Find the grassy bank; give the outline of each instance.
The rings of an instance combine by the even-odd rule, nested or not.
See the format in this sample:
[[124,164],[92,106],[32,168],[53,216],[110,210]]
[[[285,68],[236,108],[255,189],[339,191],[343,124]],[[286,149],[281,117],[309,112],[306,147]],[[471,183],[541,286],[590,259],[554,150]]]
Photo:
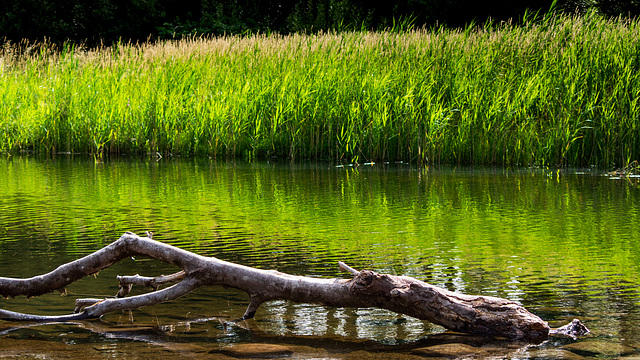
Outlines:
[[523,26],[497,25],[459,31],[451,30],[371,33],[367,32],[291,36],[259,35],[118,46],[91,50],[75,48],[53,51],[45,45],[4,47],[0,61],[0,152],[90,152],[94,155],[164,153],[216,156],[322,158],[350,161],[391,160],[474,163],[619,166],[640,157],[640,24],[636,21],[608,21],[594,15],[580,18],[559,17]]

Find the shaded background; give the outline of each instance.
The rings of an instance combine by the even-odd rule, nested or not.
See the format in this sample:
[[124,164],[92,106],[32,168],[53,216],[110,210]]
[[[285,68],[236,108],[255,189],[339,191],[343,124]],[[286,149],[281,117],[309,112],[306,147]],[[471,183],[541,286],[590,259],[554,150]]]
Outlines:
[[179,38],[190,35],[277,31],[284,34],[294,32],[314,32],[322,30],[384,29],[411,26],[443,26],[456,27],[467,26],[472,22],[483,23],[489,19],[493,21],[521,20],[536,13],[545,14],[550,8],[567,13],[582,13],[593,11],[609,16],[637,16],[640,12],[640,1],[636,0],[562,0],[554,2],[550,0],[511,1],[501,0],[485,1],[463,0],[405,0],[399,1],[363,0],[122,0],[0,0],[0,38],[4,43],[25,40],[33,41],[47,39],[52,42],[81,42],[92,45],[117,41],[145,41],[149,39]]

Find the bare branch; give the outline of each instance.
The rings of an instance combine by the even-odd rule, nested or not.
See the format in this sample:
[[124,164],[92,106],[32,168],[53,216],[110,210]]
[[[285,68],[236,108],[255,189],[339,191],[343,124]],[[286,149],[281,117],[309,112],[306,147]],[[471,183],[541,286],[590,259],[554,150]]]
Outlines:
[[31,322],[65,322],[79,320],[84,320],[89,318],[88,314],[84,313],[73,314],[65,315],[51,316],[47,316],[27,314],[0,309],[0,319],[8,321]]
[[341,261],[338,262],[340,270],[348,272],[354,275],[358,275],[359,273],[359,271],[349,266],[345,263]]
[[83,310],[92,318],[97,318],[107,313],[124,310],[134,309],[142,307],[166,302],[174,300],[195,290],[203,285],[200,281],[192,277],[188,277],[174,285],[164,289],[149,293],[125,298],[119,298],[105,299],[86,308]]
[[91,274],[96,273],[127,257],[136,256],[147,256],[180,267],[187,273],[194,270],[202,261],[206,261],[206,257],[200,256],[187,251],[127,232],[118,240],[100,250],[82,258],[60,266],[49,273],[25,279],[16,279],[0,277],[0,295],[4,297],[12,297],[23,295],[29,297],[36,296],[62,289],[71,283]]
[[[249,293],[250,301],[242,319],[252,318],[263,302],[273,300],[288,300],[296,302],[321,304],[337,307],[377,307],[436,323],[452,330],[488,336],[503,337],[536,341],[546,339],[551,332],[547,323],[518,304],[509,300],[487,296],[473,296],[455,293],[409,277],[380,274],[367,270],[357,271],[340,261],[339,267],[353,275],[353,279],[324,279],[291,275],[272,270],[261,270],[208,257],[203,257],[181,249],[130,233],[125,233],[120,239],[102,249],[80,259],[61,266],[47,274],[27,279],[0,278],[0,294],[7,296],[27,295],[33,296],[59,289],[80,278],[105,268],[120,260],[130,256],[147,256],[179,267],[183,270],[171,275],[158,277],[126,276],[117,277],[122,287],[117,298],[103,299],[81,299],[76,306],[77,311],[84,310],[77,314],[54,317],[23,314],[0,310],[0,318],[15,321],[69,321],[98,317],[106,313],[156,304],[176,299],[202,286],[222,285],[239,289]],[[149,286],[155,289],[160,285],[176,281],[180,282],[167,288],[142,295],[125,297],[133,284]]]
[[85,308],[92,305],[104,300],[105,299],[85,298],[83,299],[76,299],[75,304],[74,313],[79,313]]
[[250,319],[254,317],[256,312],[261,304],[263,303],[263,301],[261,297],[257,295],[253,295],[251,296],[250,297],[250,303],[247,308],[242,318],[240,319],[245,320]]
[[141,285],[146,287],[150,287],[154,289],[154,291],[158,289],[159,286],[164,284],[176,282],[182,280],[186,275],[185,271],[181,271],[170,275],[162,275],[155,277],[149,277],[141,276],[137,274],[133,276],[118,276],[116,277],[119,281],[121,289],[115,297],[124,297],[130,292],[132,285]]

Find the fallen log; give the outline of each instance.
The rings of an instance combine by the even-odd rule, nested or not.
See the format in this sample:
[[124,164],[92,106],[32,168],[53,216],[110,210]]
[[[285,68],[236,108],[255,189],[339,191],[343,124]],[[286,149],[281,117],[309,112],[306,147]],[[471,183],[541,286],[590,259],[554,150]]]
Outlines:
[[[341,269],[354,275],[351,279],[323,279],[291,275],[272,270],[261,270],[209,257],[202,256],[144,237],[128,232],[111,244],[82,258],[62,265],[47,274],[25,279],[0,278],[0,295],[5,297],[36,296],[55,291],[63,291],[66,286],[79,279],[102,270],[127,257],[136,256],[150,257],[181,268],[180,272],[171,275],[152,278],[139,276],[118,276],[121,288],[115,298],[99,299],[77,299],[75,314],[56,316],[43,316],[0,310],[0,319],[12,321],[34,321],[38,322],[73,321],[96,318],[110,312],[137,308],[169,301],[185,295],[199,287],[220,285],[239,289],[249,293],[249,303],[242,319],[252,318],[263,302],[274,300],[287,300],[295,302],[319,304],[335,307],[378,307],[434,323],[454,331],[494,337],[502,337],[515,340],[542,341],[552,335],[576,336],[589,332],[577,319],[570,325],[553,331],[545,321],[513,301],[496,297],[459,294],[410,277],[381,274],[367,270],[358,271],[343,263],[338,263]],[[132,285],[149,286],[157,290],[146,294],[127,297]],[[170,286],[157,291],[159,286],[176,282]]]

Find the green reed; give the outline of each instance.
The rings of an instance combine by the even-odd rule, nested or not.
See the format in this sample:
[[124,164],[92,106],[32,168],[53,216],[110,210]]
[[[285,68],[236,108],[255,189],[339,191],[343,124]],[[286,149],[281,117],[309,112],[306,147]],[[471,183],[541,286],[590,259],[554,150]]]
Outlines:
[[300,159],[331,159],[343,161],[397,160],[427,162],[618,166],[640,158],[640,41],[638,21],[604,19],[594,14],[581,17],[556,16],[523,25],[492,24],[460,30],[416,30],[410,31],[326,33],[315,35],[261,35],[200,38],[137,45],[121,44],[98,49],[68,48],[57,50],[46,44],[19,44],[3,48],[0,58],[0,151],[12,153],[22,151],[92,153],[99,158],[105,154],[177,154],[202,156],[285,157]]

